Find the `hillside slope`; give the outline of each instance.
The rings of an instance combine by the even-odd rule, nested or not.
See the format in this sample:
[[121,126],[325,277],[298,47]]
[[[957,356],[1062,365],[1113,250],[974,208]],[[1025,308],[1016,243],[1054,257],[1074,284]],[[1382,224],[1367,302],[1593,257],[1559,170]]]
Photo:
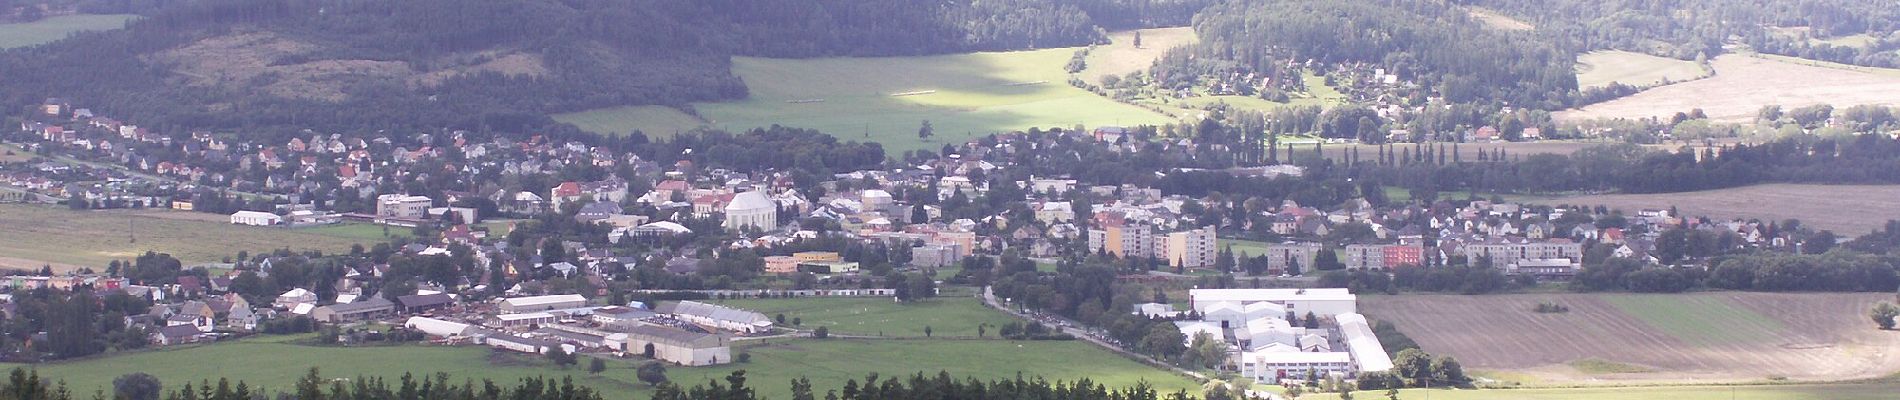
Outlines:
[[[307,129],[481,129],[516,132],[572,130],[547,118],[548,114],[609,106],[640,105],[684,106],[690,103],[745,98],[747,87],[731,70],[731,55],[790,57],[905,55],[1083,45],[1104,40],[1092,14],[1132,26],[1184,21],[1200,0],[997,0],[993,1],[767,0],[713,0],[684,2],[660,0],[419,0],[392,2],[337,0],[205,0],[162,8],[123,30],[89,33],[43,46],[0,52],[0,102],[12,109],[59,96],[119,118],[164,128],[236,130],[248,135],[284,135]],[[1158,14],[1150,3],[1173,5]]]

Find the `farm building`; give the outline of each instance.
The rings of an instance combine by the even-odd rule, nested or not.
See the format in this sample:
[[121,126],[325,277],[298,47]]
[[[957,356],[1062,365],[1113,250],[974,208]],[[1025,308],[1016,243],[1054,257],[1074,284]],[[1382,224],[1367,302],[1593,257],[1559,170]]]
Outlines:
[[485,343],[489,346],[512,351],[535,354],[542,354],[557,346],[570,353],[574,352],[576,348],[572,345],[564,344],[551,340],[504,335],[491,335],[486,338]]
[[379,296],[367,300],[353,303],[329,305],[315,308],[310,312],[310,316],[318,321],[334,323],[369,320],[394,314],[396,304]]
[[628,327],[626,330],[626,342],[624,351],[635,354],[644,354],[648,345],[653,346],[653,358],[688,366],[700,366],[721,364],[733,362],[729,339],[721,335],[695,332],[670,327],[646,325]]
[[251,211],[239,211],[230,215],[230,222],[233,224],[257,226],[269,226],[281,224],[283,221],[282,217],[271,213]]
[[550,324],[543,327],[535,332],[538,336],[583,348],[604,348],[616,350],[625,349],[628,335],[624,333],[616,333],[587,328],[557,324]]
[[555,322],[559,319],[553,314],[544,312],[504,314],[494,316],[495,322],[494,326],[505,327],[526,327],[532,325],[541,325],[550,324]]
[[1194,311],[1205,314],[1218,303],[1234,303],[1244,305],[1262,302],[1274,303],[1283,306],[1286,311],[1301,315],[1310,312],[1322,317],[1329,317],[1334,315],[1356,313],[1356,296],[1343,288],[1324,288],[1320,289],[1193,289],[1189,291],[1190,306]]
[[693,301],[681,301],[681,302],[662,305],[656,312],[673,315],[678,319],[693,323],[731,331],[746,333],[758,333],[770,330],[773,324],[772,320],[760,313]]
[[407,295],[398,297],[397,301],[403,312],[410,313],[415,313],[428,311],[452,306],[455,302],[454,298],[447,294],[439,293],[434,294],[420,295]]
[[580,295],[547,295],[543,296],[520,297],[504,299],[499,306],[499,311],[505,314],[525,313],[582,307],[586,305],[587,299]]
[[315,293],[305,289],[300,288],[296,288],[287,291],[276,298],[274,305],[285,309],[291,309],[300,304],[309,304],[317,302],[317,297]]
[[164,346],[197,342],[203,338],[204,332],[202,332],[196,327],[192,325],[173,325],[160,328],[152,334],[151,341],[159,345]]
[[444,320],[425,317],[412,317],[405,322],[404,326],[411,329],[422,332],[433,337],[450,337],[465,336],[471,332],[471,325]]
[[613,324],[617,323],[630,322],[655,316],[657,314],[651,311],[636,308],[619,306],[611,306],[595,310],[591,316],[592,320],[598,323],[605,324]]

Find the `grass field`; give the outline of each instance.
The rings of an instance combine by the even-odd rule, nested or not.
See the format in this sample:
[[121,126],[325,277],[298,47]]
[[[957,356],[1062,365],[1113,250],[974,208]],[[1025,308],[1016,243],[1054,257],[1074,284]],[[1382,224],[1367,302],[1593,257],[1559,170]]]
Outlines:
[[1528,23],[1497,12],[1489,9],[1477,7],[1468,7],[1467,11],[1474,18],[1488,26],[1494,29],[1510,31],[1520,31],[1531,30],[1536,27]]
[[757,299],[724,300],[719,303],[760,312],[768,316],[785,315],[787,319],[799,318],[803,321],[799,329],[813,329],[819,326],[826,326],[835,334],[868,335],[883,335],[893,337],[925,337],[924,327],[929,326],[934,336],[977,336],[979,324],[989,324],[988,335],[994,337],[997,326],[1014,321],[1009,315],[986,307],[978,299],[969,297],[941,298],[905,304],[883,297],[841,298]]
[[562,114],[552,116],[556,121],[575,125],[584,131],[605,135],[611,133],[625,135],[637,129],[651,138],[664,137],[691,130],[703,126],[706,122],[673,108],[662,106],[622,106]]
[[1014,379],[1019,372],[1026,377],[1040,376],[1050,380],[1071,381],[1085,377],[1108,387],[1123,387],[1146,381],[1164,393],[1199,387],[1192,381],[1124,358],[1080,341],[924,340],[774,340],[770,343],[742,350],[752,354],[752,363],[700,369],[670,369],[669,374],[676,381],[701,383],[739,369],[747,369],[749,381],[761,385],[760,396],[776,399],[790,398],[788,381],[802,376],[811,379],[816,388],[839,389],[847,378],[863,381],[865,374],[874,372],[884,377],[906,376],[920,372],[931,375],[943,370],[955,377],[973,377],[979,379]]
[[[169,390],[205,378],[226,377],[277,391],[290,390],[290,385],[311,367],[319,368],[326,377],[380,376],[393,379],[405,373],[428,375],[440,372],[451,373],[454,379],[490,379],[505,383],[532,376],[570,376],[614,399],[646,398],[650,393],[634,377],[632,360],[614,360],[602,375],[591,376],[579,369],[559,370],[538,357],[511,354],[494,355],[486,347],[438,347],[412,346],[347,348],[315,347],[264,340],[251,340],[185,348],[160,350],[37,366],[42,376],[68,383],[76,393],[89,394],[96,390],[110,391],[111,379],[130,372],[146,372],[158,377]],[[1014,378],[1017,374],[1067,380],[1086,377],[1111,386],[1126,386],[1144,380],[1171,391],[1191,387],[1191,381],[1122,358],[1082,342],[1027,342],[992,340],[886,340],[872,341],[789,339],[767,343],[745,342],[734,350],[752,353],[751,363],[696,368],[668,367],[669,379],[685,385],[701,384],[740,369],[748,370],[748,384],[769,398],[789,398],[789,379],[808,377],[820,391],[841,387],[845,379],[860,379],[874,372],[886,377],[947,371],[956,376],[989,379]]]
[[1644,208],[1665,209],[1674,205],[1684,214],[1690,216],[1707,216],[1718,219],[1743,218],[1756,218],[1766,221],[1777,221],[1792,218],[1801,220],[1804,225],[1832,230],[1841,235],[1856,236],[1868,233],[1882,226],[1887,219],[1900,218],[1900,185],[1826,185],[1767,184],[1705,191],[1656,194],[1618,194],[1562,197],[1537,201],[1544,204],[1564,204],[1590,206],[1601,205],[1631,213]]
[[[1509,384],[1537,386],[1616,383],[1757,382],[1783,378],[1794,380],[1880,379],[1900,369],[1900,353],[1890,350],[1900,344],[1900,334],[1876,330],[1863,316],[1874,301],[1891,300],[1892,294],[1876,293],[1843,294],[1833,293],[1792,294],[1717,292],[1671,295],[1554,293],[1484,296],[1414,295],[1362,297],[1361,310],[1373,318],[1390,321],[1430,352],[1456,356],[1466,368]],[[1536,304],[1547,302],[1568,306],[1570,312],[1545,314],[1531,311]],[[1619,372],[1641,369],[1654,371],[1639,373]]]
[[[1198,42],[1198,37],[1191,27],[1173,27],[1114,32],[1109,35],[1111,44],[1095,46],[1085,60],[1087,67],[1079,74],[1087,83],[1100,84],[1103,77],[1111,75],[1119,76],[1149,68],[1154,62],[1172,48],[1188,45]],[[1142,46],[1136,47],[1133,42],[1134,35],[1138,30],[1142,36]]]
[[[347,251],[350,245],[361,241],[284,229],[233,225],[220,221],[226,217],[210,214],[162,210],[71,211],[62,207],[0,203],[0,267],[37,268],[43,263],[52,263],[55,269],[64,270],[85,266],[101,269],[112,260],[129,260],[148,250],[171,254],[187,264],[217,261],[243,250],[254,253],[287,247],[296,250],[316,249],[328,252]],[[128,225],[136,232],[136,242],[127,233]]]
[[[1844,383],[1840,384],[1729,386],[1693,386],[1625,387],[1485,390],[1408,389],[1400,391],[1400,399],[1467,400],[1640,400],[1659,399],[1682,400],[1867,400],[1892,399],[1896,390],[1900,390],[1900,384],[1888,383]],[[1354,393],[1356,399],[1384,398],[1384,391],[1362,391]],[[1340,398],[1337,394],[1315,394],[1299,397],[1303,400],[1331,400]]]
[[1579,55],[1578,60],[1577,75],[1579,87],[1586,88],[1606,86],[1612,83],[1619,83],[1636,86],[1647,86],[1661,83],[1666,80],[1677,82],[1708,76],[1708,71],[1693,62],[1626,51],[1597,51]]
[[[912,149],[928,149],[990,133],[1038,127],[1156,124],[1172,121],[1168,117],[1107,99],[1068,85],[1062,68],[1076,49],[1066,48],[1034,51],[881,58],[772,59],[744,57],[734,58],[734,70],[747,82],[752,96],[746,100],[693,105],[713,126],[733,130],[776,124],[817,129],[846,140],[881,142],[891,154]],[[931,120],[936,136],[925,142],[916,137],[922,121]]]
[[14,145],[6,144],[0,144],[0,163],[24,162],[32,159],[35,155],[20,148]]
[[38,45],[62,39],[73,33],[84,31],[122,29],[126,22],[138,16],[130,14],[111,14],[103,15],[81,14],[51,17],[37,21],[25,23],[0,24],[0,49],[5,49]]
[[1555,114],[1558,119],[1574,121],[1602,118],[1667,118],[1675,113],[1700,108],[1716,122],[1749,122],[1763,105],[1776,105],[1791,108],[1817,104],[1830,104],[1838,108],[1865,104],[1900,105],[1900,98],[1892,94],[1900,91],[1900,70],[1869,68],[1838,68],[1821,63],[1777,57],[1746,55],[1724,55],[1713,60],[1711,64],[1716,74],[1710,78],[1652,88],[1633,95]]
[[358,223],[352,222],[326,225],[315,227],[293,229],[294,232],[327,236],[355,241],[367,247],[377,243],[385,242],[394,237],[411,237],[411,228],[394,227],[365,223]]

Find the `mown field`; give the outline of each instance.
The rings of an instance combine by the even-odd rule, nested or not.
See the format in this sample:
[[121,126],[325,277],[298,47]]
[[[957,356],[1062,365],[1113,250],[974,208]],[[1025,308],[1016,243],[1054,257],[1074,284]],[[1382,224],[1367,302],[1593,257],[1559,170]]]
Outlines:
[[809,330],[824,325],[834,334],[898,337],[925,337],[924,327],[930,327],[932,336],[978,336],[978,325],[988,324],[987,335],[994,338],[999,326],[1014,321],[1012,317],[983,305],[980,300],[972,297],[955,297],[939,298],[909,303],[898,303],[887,297],[835,297],[831,298],[758,299],[725,300],[720,303],[759,312],[771,317],[784,314],[788,322],[795,317],[803,322],[795,328]]
[[1777,221],[1793,218],[1801,220],[1804,225],[1832,230],[1844,236],[1857,236],[1878,229],[1886,220],[1900,218],[1900,185],[1835,185],[1765,184],[1743,187],[1705,191],[1653,194],[1617,194],[1563,197],[1537,201],[1544,204],[1565,204],[1589,206],[1601,205],[1631,213],[1644,208],[1663,209],[1675,206],[1685,215],[1725,219],[1738,218]]
[[[1109,35],[1111,43],[1106,45],[1099,45],[1092,49],[1085,60],[1086,68],[1079,74],[1086,82],[1099,84],[1105,76],[1114,75],[1119,76],[1149,68],[1154,61],[1173,48],[1198,42],[1198,37],[1191,27],[1172,27],[1114,32]],[[1142,37],[1141,46],[1137,47],[1132,43],[1136,32],[1140,32]]]
[[1558,119],[1574,121],[1602,118],[1667,118],[1675,113],[1700,108],[1716,122],[1749,122],[1763,105],[1776,105],[1791,108],[1819,104],[1830,104],[1838,108],[1864,104],[1900,105],[1900,97],[1892,94],[1900,91],[1900,70],[1857,67],[1849,68],[1817,62],[1779,57],[1748,55],[1723,55],[1711,61],[1715,77],[1658,87],[1629,96],[1555,114]]
[[357,241],[367,247],[377,243],[386,242],[393,238],[400,237],[411,237],[412,228],[395,227],[355,222],[348,222],[305,228],[293,228],[294,232],[328,236],[337,238]]
[[351,244],[362,243],[367,246],[375,242],[276,228],[242,226],[225,223],[225,217],[211,214],[161,210],[74,211],[55,206],[0,204],[0,267],[37,269],[44,263],[63,271],[85,266],[101,270],[112,260],[130,260],[149,250],[171,254],[187,264],[219,261],[242,250],[254,253],[283,248],[332,252],[348,251]]
[[1636,86],[1646,86],[1668,81],[1678,82],[1707,76],[1708,72],[1694,62],[1625,51],[1598,51],[1579,55],[1578,60],[1577,75],[1579,87],[1586,88],[1606,86],[1612,83],[1619,83]]
[[[112,379],[127,373],[144,372],[158,377],[168,390],[202,379],[230,378],[275,391],[286,390],[311,367],[319,368],[326,377],[380,376],[394,379],[407,372],[420,376],[447,372],[455,379],[490,379],[507,384],[526,377],[573,377],[577,383],[597,389],[612,399],[647,398],[651,392],[634,377],[635,360],[612,359],[606,372],[593,376],[578,368],[559,369],[539,357],[514,354],[496,354],[484,347],[401,346],[342,348],[309,346],[287,343],[280,337],[142,352],[36,366],[42,376],[67,383],[75,392],[84,395],[103,390],[110,394]],[[1127,386],[1143,380],[1170,391],[1193,387],[1191,381],[1127,360],[1083,342],[1028,342],[993,340],[836,340],[782,339],[767,343],[743,342],[735,350],[752,354],[751,362],[713,367],[668,367],[669,379],[685,385],[701,384],[739,370],[747,370],[748,381],[764,398],[790,398],[789,380],[806,377],[820,390],[840,388],[846,379],[862,379],[871,372],[885,377],[946,371],[958,377],[986,379],[1014,378],[1018,373],[1068,381],[1086,377],[1111,386]]]
[[[1720,292],[1671,295],[1610,294],[1534,294],[1483,296],[1421,295],[1365,297],[1361,303],[1363,312],[1377,319],[1391,321],[1428,351],[1456,356],[1467,368],[1512,383],[1531,385],[1615,382],[1750,382],[1782,379],[1829,380],[1879,378],[1900,370],[1899,334],[1876,330],[1864,316],[1870,305],[1893,297],[1884,293],[1835,294],[1827,293],[1789,294]],[[1566,313],[1535,313],[1532,307],[1545,301],[1570,307]]]
[[138,16],[130,14],[109,14],[105,15],[79,14],[52,17],[33,22],[0,24],[0,49],[5,49],[38,45],[62,39],[73,33],[84,31],[107,30],[123,28],[125,23]]
[[[735,57],[734,69],[749,85],[751,97],[743,101],[694,104],[711,125],[732,130],[777,124],[817,129],[843,139],[881,142],[891,154],[911,149],[934,149],[948,142],[959,142],[982,135],[1025,128],[1151,124],[1170,122],[1168,117],[1106,99],[1068,85],[1063,67],[1076,49],[1066,48],[1019,52],[983,53],[914,57],[866,58],[830,58],[797,60]],[[928,140],[919,140],[917,133],[924,120],[932,121],[935,135]]]

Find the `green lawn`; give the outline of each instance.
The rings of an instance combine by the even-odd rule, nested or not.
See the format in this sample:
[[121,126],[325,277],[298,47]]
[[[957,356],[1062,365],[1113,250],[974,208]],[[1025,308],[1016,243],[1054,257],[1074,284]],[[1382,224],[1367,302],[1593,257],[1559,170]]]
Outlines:
[[[101,390],[109,392],[112,379],[127,373],[144,372],[158,377],[168,390],[187,382],[224,377],[277,391],[290,390],[291,384],[311,367],[319,368],[326,377],[380,376],[394,379],[405,373],[427,375],[441,372],[451,374],[453,379],[491,379],[504,384],[531,376],[573,376],[578,383],[600,390],[610,399],[646,398],[651,394],[634,377],[635,360],[613,360],[605,373],[593,377],[578,369],[557,369],[536,356],[491,353],[486,347],[448,347],[412,346],[345,348],[304,346],[266,339],[141,352],[86,360],[38,365],[41,376],[66,383],[82,397]],[[1082,342],[1029,342],[990,340],[887,340],[871,341],[784,339],[765,344],[742,342],[752,357],[751,363],[697,368],[669,367],[668,377],[683,384],[700,384],[739,369],[748,370],[749,381],[764,397],[789,399],[789,379],[807,376],[820,390],[840,388],[846,379],[862,379],[868,372],[888,376],[947,371],[958,377],[986,379],[1014,378],[1018,374],[1066,380],[1087,377],[1111,386],[1125,386],[1143,380],[1169,390],[1191,387],[1192,382],[1117,356]]]
[[762,313],[773,318],[782,312],[788,319],[801,318],[803,330],[827,325],[833,334],[880,335],[899,337],[924,337],[924,326],[930,326],[934,336],[977,336],[978,324],[990,324],[986,334],[994,338],[997,326],[1014,321],[1013,317],[985,306],[978,299],[970,297],[940,298],[910,303],[898,303],[886,297],[860,297],[854,298],[833,297],[829,298],[757,299],[726,300],[721,303]]
[[121,29],[127,21],[138,17],[131,14],[117,14],[101,15],[81,14],[51,17],[32,22],[22,23],[0,24],[0,49],[6,49],[38,45],[62,39],[73,33],[84,31]]
[[[1529,389],[1444,390],[1407,389],[1400,392],[1400,399],[1466,400],[1641,400],[1658,399],[1681,400],[1860,400],[1893,399],[1900,384],[1888,383],[1844,383],[1840,384],[1738,386],[1676,386],[1654,387]],[[1353,397],[1360,399],[1376,398],[1385,399],[1384,391],[1357,391]],[[1300,397],[1301,400],[1331,400],[1339,398],[1337,394],[1312,394]]]
[[748,385],[759,385],[761,398],[790,399],[789,380],[800,377],[811,379],[816,392],[840,388],[846,379],[856,379],[862,384],[866,373],[874,372],[883,377],[907,376],[921,372],[931,376],[942,370],[958,378],[971,377],[983,380],[1016,378],[1019,373],[1026,378],[1041,377],[1051,380],[1070,381],[1087,378],[1111,388],[1127,387],[1145,380],[1164,393],[1199,387],[1190,380],[1126,359],[1081,341],[928,340],[774,340],[769,344],[744,350],[752,354],[752,363],[693,369],[669,369],[670,377],[676,382],[700,384],[738,369],[748,370]]
[[296,228],[295,232],[314,234],[358,241],[367,247],[377,243],[384,242],[393,237],[411,237],[412,228],[394,227],[365,223],[340,223],[315,227],[303,228]]
[[1772,339],[1776,333],[1788,329],[1781,322],[1731,303],[1725,298],[1714,295],[1671,296],[1659,295],[1633,295],[1606,295],[1602,298],[1617,308],[1674,337],[1689,343],[1706,346],[1737,342],[1759,342]]
[[1665,79],[1678,82],[1708,75],[1709,71],[1694,62],[1627,51],[1595,51],[1578,56],[1577,77],[1579,86],[1584,88],[1606,86],[1612,83],[1619,83],[1636,86],[1644,86],[1658,84]]
[[[733,70],[747,82],[751,97],[739,101],[693,104],[713,126],[731,131],[775,124],[817,129],[843,139],[880,141],[891,154],[912,149],[935,149],[941,145],[991,133],[1034,127],[1054,127],[1155,124],[1172,121],[1166,116],[1116,102],[1067,85],[1068,74],[1062,69],[1074,52],[1073,47],[1032,51],[979,53],[914,57],[778,59],[735,57]],[[935,137],[921,142],[917,135],[923,120],[932,121]]]
[[24,162],[32,159],[37,155],[26,151],[14,145],[6,144],[0,144],[0,163]]
[[102,270],[111,260],[130,260],[149,250],[170,254],[187,264],[219,261],[242,250],[257,253],[283,248],[332,252],[348,251],[352,244],[361,243],[368,247],[372,242],[308,233],[287,228],[229,225],[227,217],[213,214],[163,210],[120,210],[74,211],[59,206],[0,204],[0,255],[0,264],[16,263],[31,264],[25,267],[37,267],[40,262],[51,263],[58,270],[87,266]]
[[664,137],[696,128],[705,125],[704,121],[673,108],[662,106],[622,106],[562,114],[551,116],[557,121],[575,125],[584,131],[605,135],[610,133],[624,135],[637,130],[652,138]]

